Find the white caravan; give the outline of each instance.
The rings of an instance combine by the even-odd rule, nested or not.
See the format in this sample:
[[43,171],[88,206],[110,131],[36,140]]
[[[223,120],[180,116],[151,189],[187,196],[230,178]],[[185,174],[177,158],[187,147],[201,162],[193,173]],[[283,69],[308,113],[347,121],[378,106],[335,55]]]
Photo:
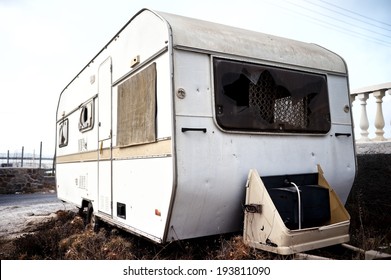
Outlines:
[[[324,177],[336,193],[343,205],[346,201],[355,177],[356,166],[347,70],[344,60],[334,53],[319,46],[199,20],[143,9],[134,16],[112,39],[76,76],[61,93],[57,107],[56,172],[58,197],[83,209],[88,207],[90,216],[109,223],[159,243],[238,231],[243,229],[244,212],[261,212],[255,203],[245,206],[246,184],[250,170],[257,170],[262,178],[279,178],[279,192],[290,183],[290,175],[300,184],[300,178],[312,178],[322,168]],[[297,211],[283,214],[281,209],[281,215],[289,230],[297,230]],[[318,183],[305,180],[304,184],[314,185]],[[319,227],[303,223],[303,227]],[[343,220],[349,222],[348,213]]]

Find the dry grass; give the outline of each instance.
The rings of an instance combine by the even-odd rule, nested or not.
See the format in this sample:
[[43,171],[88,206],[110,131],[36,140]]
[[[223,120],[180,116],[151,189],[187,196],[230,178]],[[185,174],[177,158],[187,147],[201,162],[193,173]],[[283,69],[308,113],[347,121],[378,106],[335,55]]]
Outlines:
[[216,236],[169,243],[164,245],[159,245],[111,227],[104,226],[96,233],[88,226],[84,227],[83,218],[70,211],[59,211],[56,218],[48,222],[43,223],[36,228],[34,232],[27,234],[13,240],[4,240],[0,242],[1,252],[1,259],[52,259],[75,260],[113,260],[132,259],[136,260],[173,259],[189,260],[194,259],[220,259],[224,260],[255,259],[270,259],[273,255],[250,248],[243,243],[240,235],[234,235]]
[[346,207],[351,216],[351,243],[365,250],[383,248],[390,253],[391,239],[391,203],[391,154],[375,154],[373,155],[358,156],[358,166],[359,170],[347,203]]
[[3,240],[0,242],[2,249],[1,251],[2,259],[62,259],[62,253],[59,249],[59,242],[64,238],[71,235],[80,233],[84,231],[84,224],[82,219],[72,212],[58,211],[55,218],[36,226],[31,232],[13,240]]
[[[256,259],[281,259],[282,257],[248,247],[243,243],[241,233],[217,236],[174,242],[163,245],[159,245],[108,226],[103,226],[97,234],[89,227],[84,226],[83,218],[73,212],[65,211],[59,211],[54,219],[39,225],[30,233],[13,240],[0,240],[0,259],[50,259],[67,260],[120,259],[153,260],[157,259],[182,260],[233,260]],[[368,250],[373,249],[391,253],[391,215],[391,205],[390,201],[391,193],[390,179],[391,169],[391,155],[376,155],[358,158],[359,172],[346,206],[351,216],[351,245]],[[344,250],[339,246],[334,246],[309,253],[340,259],[363,259],[362,254]]]
[[[174,242],[163,245],[156,244],[107,225],[103,225],[98,232],[94,232],[90,226],[84,227],[83,218],[70,211],[59,211],[56,218],[41,224],[32,232],[15,239],[0,241],[1,259],[46,259],[69,260],[158,260],[166,259],[171,260],[236,260],[289,259],[293,257],[284,257],[254,249],[244,244],[240,233],[227,235],[214,236]],[[311,253],[337,259],[359,259],[363,257],[356,253],[344,250],[336,246],[310,252]],[[380,244],[378,239],[374,238],[365,242],[368,247],[370,242],[373,248]],[[362,233],[358,231],[358,235],[353,234],[355,240],[360,241]]]
[[[164,259],[173,260],[192,260],[196,259],[227,260],[272,259],[281,259],[281,256],[257,250],[249,247],[244,244],[240,233],[236,234],[216,236],[174,242],[163,245],[159,245],[109,226],[102,226],[97,234],[88,226],[84,226],[83,218],[70,211],[59,211],[56,218],[41,224],[31,232],[13,240],[4,240],[0,242],[1,259],[38,259],[79,260],[160,260]],[[377,235],[373,229],[367,228],[362,229],[353,229],[352,236],[352,244],[365,249],[373,249],[385,244],[386,239],[381,235]],[[335,246],[324,249],[317,250],[311,253],[328,257],[342,259],[359,259],[364,258],[357,253],[347,251]]]

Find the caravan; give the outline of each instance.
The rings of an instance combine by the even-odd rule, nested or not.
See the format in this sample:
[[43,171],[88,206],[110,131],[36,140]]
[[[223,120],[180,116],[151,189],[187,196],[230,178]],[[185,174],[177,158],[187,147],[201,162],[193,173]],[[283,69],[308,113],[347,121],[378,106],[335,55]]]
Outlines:
[[[337,223],[344,222],[344,230],[337,242],[348,240],[349,217],[343,208],[354,180],[356,168],[347,68],[343,58],[319,46],[232,27],[145,9],[137,13],[76,76],[60,94],[56,118],[56,176],[58,197],[88,211],[89,220],[104,221],[159,243],[238,231],[243,229],[244,215],[260,215],[268,206],[263,203],[275,204],[279,209],[278,201],[246,202],[246,191],[249,187],[249,171],[256,170],[266,186],[275,181],[268,179],[278,177],[279,191],[274,190],[275,196],[292,192],[286,179],[318,176],[320,169],[332,192],[336,193],[343,216]],[[306,219],[297,215],[297,195],[291,197],[292,210],[278,210],[289,231],[302,231],[296,227],[297,220]],[[319,223],[301,226],[318,229],[325,224],[330,225],[330,206],[327,202],[325,213]],[[329,191],[325,193],[316,189],[317,200],[329,199]],[[321,183],[304,180],[308,184],[320,187]]]

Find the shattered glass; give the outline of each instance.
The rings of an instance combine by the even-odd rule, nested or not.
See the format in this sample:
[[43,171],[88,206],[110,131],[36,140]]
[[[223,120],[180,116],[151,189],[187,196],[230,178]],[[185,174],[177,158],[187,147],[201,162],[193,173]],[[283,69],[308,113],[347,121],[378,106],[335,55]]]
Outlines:
[[214,59],[214,77],[216,116],[218,124],[226,130],[296,133],[327,133],[330,128],[330,116],[326,76],[318,74],[236,61],[221,59]]

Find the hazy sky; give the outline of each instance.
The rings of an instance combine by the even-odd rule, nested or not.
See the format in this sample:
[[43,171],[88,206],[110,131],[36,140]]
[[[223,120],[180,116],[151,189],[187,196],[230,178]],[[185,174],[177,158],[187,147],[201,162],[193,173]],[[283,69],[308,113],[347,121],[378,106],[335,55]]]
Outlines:
[[[346,61],[349,69],[351,89],[387,82],[391,82],[391,0],[242,0],[238,1],[222,0],[180,0],[112,0],[106,1],[92,0],[0,0],[0,153],[15,152],[23,146],[27,152],[38,151],[41,140],[45,156],[54,154],[55,128],[55,112],[60,92],[70,81],[98,52],[133,15],[143,8],[147,8],[216,22],[321,45],[341,55]],[[388,130],[386,136],[390,138],[391,96],[387,94],[383,107]],[[374,118],[373,114],[368,113],[371,122]],[[356,102],[354,108],[358,109],[360,105]]]

